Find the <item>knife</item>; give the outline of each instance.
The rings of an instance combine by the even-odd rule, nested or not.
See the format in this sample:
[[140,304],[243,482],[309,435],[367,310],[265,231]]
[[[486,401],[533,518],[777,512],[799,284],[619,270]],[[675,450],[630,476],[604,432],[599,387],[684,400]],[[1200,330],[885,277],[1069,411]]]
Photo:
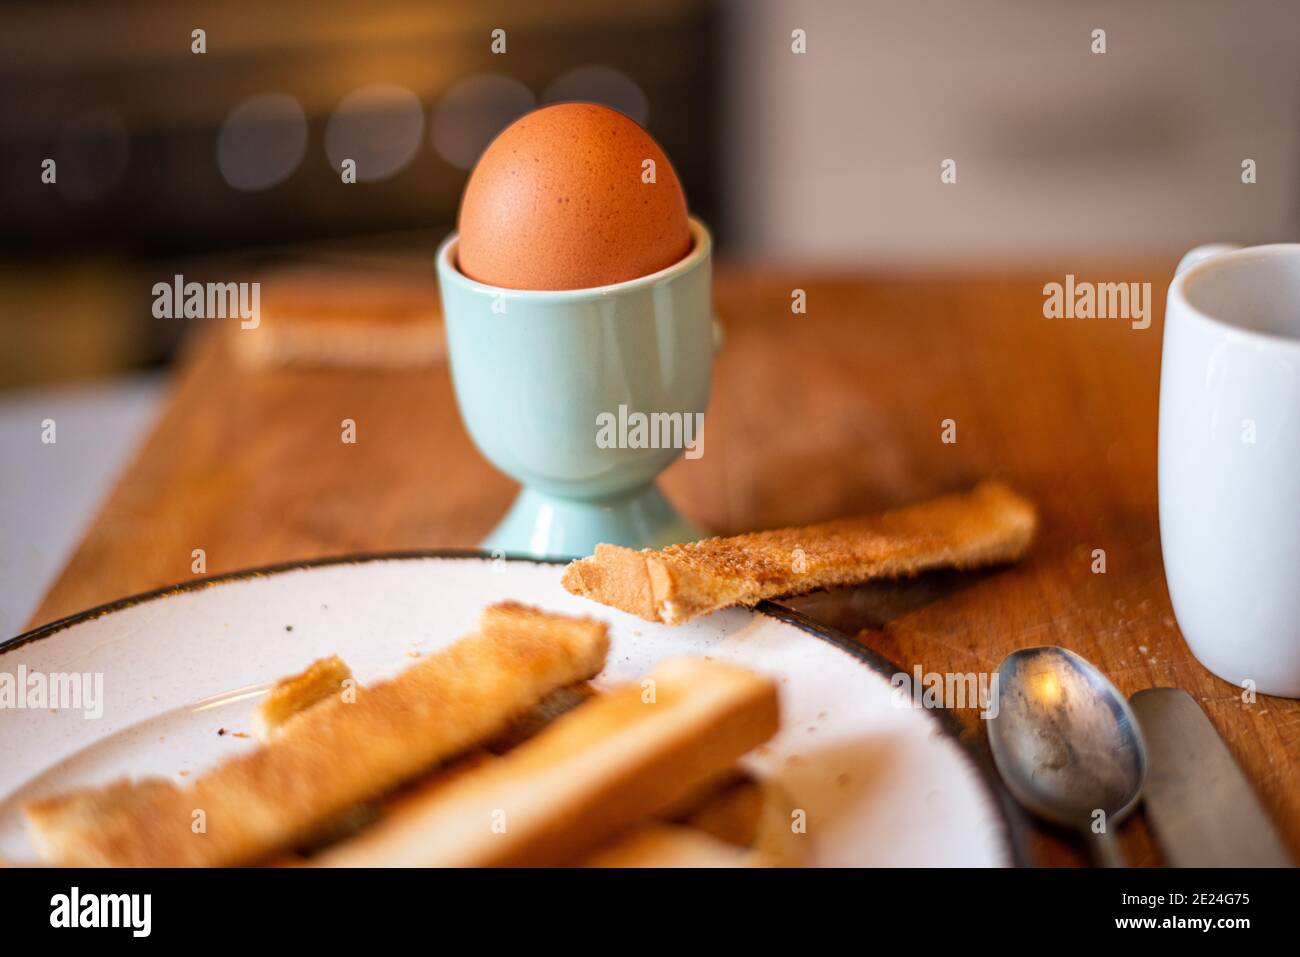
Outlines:
[[1200,706],[1184,690],[1173,688],[1152,688],[1135,693],[1130,699],[1148,748],[1149,763],[1144,795],[1147,817],[1170,867],[1289,867],[1294,865],[1279,835],[1233,757]]

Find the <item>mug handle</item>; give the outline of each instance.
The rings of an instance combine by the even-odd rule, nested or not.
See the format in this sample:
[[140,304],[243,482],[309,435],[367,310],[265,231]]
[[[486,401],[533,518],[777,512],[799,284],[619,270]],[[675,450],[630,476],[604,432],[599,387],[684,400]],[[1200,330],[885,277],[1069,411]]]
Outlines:
[[1191,267],[1211,257],[1242,248],[1240,244],[1230,243],[1211,243],[1197,246],[1186,253],[1176,267],[1175,276],[1180,275]]

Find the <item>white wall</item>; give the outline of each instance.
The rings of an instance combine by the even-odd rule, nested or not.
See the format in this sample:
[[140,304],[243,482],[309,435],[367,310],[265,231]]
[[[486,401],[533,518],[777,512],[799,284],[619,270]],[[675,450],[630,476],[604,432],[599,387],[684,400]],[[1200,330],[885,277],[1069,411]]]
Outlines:
[[[1300,238],[1300,3],[1287,0],[1094,0],[1088,4],[1022,0],[731,0],[726,9],[729,63],[726,214],[744,253],[825,262],[1027,259],[1068,251],[1103,254],[1146,248],[1168,251],[1219,238],[1254,241]],[[1258,185],[1242,186],[1239,165],[1246,156],[1258,161]],[[796,26],[807,31],[808,53],[792,55],[789,35]],[[940,162],[957,159],[957,185],[940,184]],[[1105,28],[1108,53],[1090,53],[1091,30]]]

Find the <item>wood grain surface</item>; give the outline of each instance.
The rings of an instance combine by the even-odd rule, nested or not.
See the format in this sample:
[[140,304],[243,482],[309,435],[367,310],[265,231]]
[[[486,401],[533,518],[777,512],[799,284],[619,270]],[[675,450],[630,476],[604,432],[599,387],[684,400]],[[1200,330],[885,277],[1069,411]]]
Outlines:
[[[1079,279],[1151,281],[1155,300],[1152,327],[1136,331],[1126,321],[1044,319],[1042,285],[1063,279],[1066,268],[958,276],[818,276],[770,269],[719,269],[714,297],[727,337],[718,361],[703,457],[676,463],[664,476],[665,491],[689,516],[718,533],[774,527],[893,506],[995,475],[1014,484],[1041,505],[1042,537],[1023,565],[971,575],[947,574],[804,599],[800,606],[849,631],[907,671],[990,672],[1016,647],[1061,644],[1093,660],[1126,694],[1150,686],[1182,686],[1202,705],[1279,823],[1293,853],[1300,854],[1300,702],[1261,697],[1253,704],[1197,664],[1183,643],[1171,610],[1162,572],[1155,480],[1158,371],[1164,291],[1172,260],[1075,271]],[[267,563],[368,550],[473,546],[506,508],[516,488],[478,456],[459,421],[446,367],[406,372],[245,370],[232,357],[228,331],[203,336],[179,371],[166,410],[33,618],[41,623],[108,600],[191,577],[192,549],[204,548],[208,574]],[[1029,852],[1042,865],[1087,863],[1071,837],[1035,826]],[[1122,842],[1133,863],[1158,865],[1160,857],[1139,814],[1123,827]],[[987,752],[985,732],[973,709],[956,712],[970,746]],[[807,315],[791,315],[791,289],[807,290]],[[340,442],[340,421],[356,421],[357,444]],[[1106,574],[1092,572],[1094,548],[1106,550]],[[941,442],[944,419],[956,422],[957,442]]]

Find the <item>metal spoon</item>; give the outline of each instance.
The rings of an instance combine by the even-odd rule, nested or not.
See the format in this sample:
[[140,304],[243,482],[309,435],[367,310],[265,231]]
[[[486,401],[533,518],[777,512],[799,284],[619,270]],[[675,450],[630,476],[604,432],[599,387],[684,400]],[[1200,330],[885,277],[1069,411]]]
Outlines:
[[1141,794],[1147,771],[1146,750],[1139,727],[1127,700],[1101,672],[1079,655],[1057,646],[1020,649],[1007,657],[999,668],[997,712],[988,722],[988,736],[997,768],[1011,793],[1032,812],[1049,821],[1075,829],[1088,838],[1097,864],[1108,867],[1125,866],[1114,835],[1117,825],[1131,811]]

